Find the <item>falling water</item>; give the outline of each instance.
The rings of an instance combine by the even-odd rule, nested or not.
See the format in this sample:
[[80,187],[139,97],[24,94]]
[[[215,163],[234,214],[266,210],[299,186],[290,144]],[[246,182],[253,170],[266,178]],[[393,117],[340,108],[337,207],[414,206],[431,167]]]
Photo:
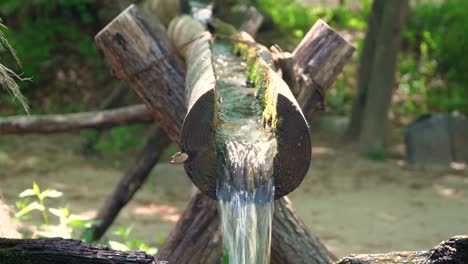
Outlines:
[[277,143],[272,131],[262,125],[262,108],[259,102],[256,89],[248,81],[246,70],[246,63],[239,57],[232,54],[232,46],[218,39],[213,46],[213,53],[214,69],[217,79],[216,97],[217,101],[217,140],[224,172],[218,183],[217,192],[222,220],[222,226],[224,247],[228,254],[230,264],[265,264],[270,262],[271,226],[272,219],[274,190],[272,173],[273,167],[273,161],[276,154]]

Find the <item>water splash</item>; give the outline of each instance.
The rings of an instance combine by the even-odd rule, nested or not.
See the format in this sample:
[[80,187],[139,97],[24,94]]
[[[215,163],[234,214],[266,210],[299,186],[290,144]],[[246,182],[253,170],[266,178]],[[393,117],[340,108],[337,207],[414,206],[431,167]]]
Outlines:
[[228,253],[230,264],[266,264],[270,262],[271,228],[273,209],[274,187],[272,174],[273,170],[273,162],[277,152],[277,144],[275,136],[270,129],[263,126],[262,115],[263,110],[259,102],[256,89],[247,80],[246,66],[242,59],[232,54],[232,46],[217,40],[213,46],[214,69],[217,79],[216,95],[217,101],[217,123],[216,139],[218,143],[220,162],[223,166],[222,174],[218,182],[217,193],[222,221],[223,240],[224,246]]

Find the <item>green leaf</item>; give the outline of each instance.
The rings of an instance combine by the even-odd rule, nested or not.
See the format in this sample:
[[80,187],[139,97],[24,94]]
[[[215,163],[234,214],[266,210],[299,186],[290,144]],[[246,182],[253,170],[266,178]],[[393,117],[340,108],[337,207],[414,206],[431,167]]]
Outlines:
[[44,211],[44,207],[36,201],[31,203],[15,214],[16,219],[17,218],[20,218],[25,215],[26,215],[32,211],[36,210],[43,211]]
[[36,182],[34,180],[33,185],[33,189],[36,195],[39,197],[41,193],[40,190],[40,189]]
[[125,245],[116,241],[109,241],[109,243],[112,249],[122,251],[127,251],[130,249]]
[[25,190],[19,194],[19,197],[23,198],[29,196],[35,196],[36,194],[34,190],[32,189],[27,189]]
[[53,208],[49,208],[49,212],[58,217],[62,218],[67,217],[63,209]]
[[53,189],[48,189],[38,195],[39,199],[42,200],[45,198],[57,198],[62,196],[63,194],[63,193]]

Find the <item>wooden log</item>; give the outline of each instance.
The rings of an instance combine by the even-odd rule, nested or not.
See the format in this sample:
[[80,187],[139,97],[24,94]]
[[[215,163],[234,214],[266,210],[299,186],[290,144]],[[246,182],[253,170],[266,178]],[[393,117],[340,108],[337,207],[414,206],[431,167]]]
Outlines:
[[173,142],[178,142],[180,129],[186,112],[184,93],[184,85],[185,67],[182,60],[168,38],[164,29],[158,21],[142,14],[135,6],[131,5],[118,16],[95,37],[96,43],[109,61],[116,76],[132,88],[149,108],[159,125],[163,129]]
[[241,31],[247,32],[250,36],[255,36],[262,24],[264,19],[263,15],[254,7],[250,6],[247,10],[245,18],[242,24],[239,29]]
[[155,132],[147,141],[144,148],[127,170],[122,178],[119,182],[114,190],[98,213],[95,219],[98,223],[85,232],[91,232],[91,241],[97,241],[101,239],[105,232],[110,226],[121,210],[133,197],[138,190],[145,182],[150,172],[160,158],[165,149],[170,145],[171,141],[161,128],[157,128]]
[[166,239],[164,244],[159,248],[156,257],[158,259],[169,261],[169,263],[219,263],[222,253],[222,237],[220,227],[220,219],[218,213],[217,202],[198,192],[192,199],[176,225]]
[[[214,120],[215,106],[215,99],[216,89],[218,84],[213,69],[212,46],[217,44],[212,42],[212,37],[210,33],[206,32],[192,43],[189,47],[186,61],[188,66],[186,81],[187,114],[184,121],[181,133],[181,148],[183,152],[188,154],[189,158],[184,164],[185,170],[195,185],[204,193],[213,199],[217,199],[216,192],[220,169],[214,141],[215,137],[214,132],[217,124]],[[311,157],[311,147],[310,136],[307,123],[296,100],[287,85],[276,72],[272,70],[263,58],[268,56],[268,50],[256,43],[255,47],[249,48],[245,47],[249,52],[245,51],[245,56],[253,56],[255,71],[262,78],[261,82],[265,84],[265,96],[261,99],[265,104],[264,116],[269,114],[270,121],[274,123],[275,134],[278,139],[278,153],[274,161],[275,199],[279,199],[291,192],[299,186],[308,170]],[[250,36],[245,36],[244,42],[254,42]],[[234,42],[232,46],[239,44]],[[242,39],[242,34],[238,35]]]
[[336,259],[317,238],[309,230],[303,222],[297,215],[290,200],[286,197],[275,201],[275,208],[272,226],[271,264],[294,263],[330,263]]
[[188,47],[191,41],[195,40],[196,36],[200,34],[206,30],[204,26],[199,22],[194,19],[188,15],[182,15],[174,18],[169,24],[167,32],[169,38],[181,54],[183,58],[186,58],[187,54]]
[[48,264],[52,263],[61,264],[106,264],[110,263],[117,264],[155,264],[157,263],[154,257],[148,255],[143,251],[138,251],[134,250],[125,252],[121,251],[113,250],[106,246],[90,244],[85,243],[78,240],[57,238],[31,239],[8,239],[0,238],[0,263],[5,264],[30,263],[31,264]]
[[[220,239],[220,234],[212,240],[214,243],[198,249],[204,251],[208,248],[212,250],[207,255],[211,257],[200,261],[190,258],[192,253],[184,255],[184,247],[179,247],[179,252],[174,254],[178,257],[176,262],[172,262],[166,259],[171,259],[170,254],[161,259],[162,254],[158,253],[156,257],[149,256],[145,252],[134,250],[124,252],[113,250],[105,246],[85,243],[77,240],[57,238],[29,239],[10,239],[0,238],[0,263],[5,264],[27,263],[36,264],[47,264],[51,263],[64,264],[106,264],[110,263],[117,264],[149,264],[170,263],[219,263],[219,257],[213,252],[221,252],[213,249],[213,245],[218,243],[214,240]],[[392,252],[385,254],[365,254],[353,255],[342,259],[336,264],[361,264],[384,263],[391,264],[410,263],[433,264],[457,264],[468,263],[468,235],[452,237],[429,250]],[[211,222],[202,222],[207,219],[204,214],[197,214],[205,219],[199,219],[195,222],[198,235],[205,233],[202,227],[208,228],[212,226]],[[180,236],[180,240],[170,242],[178,245],[191,242],[186,238]],[[278,262],[272,258],[271,263],[314,263],[313,260],[305,262]],[[200,206],[199,209],[207,208],[207,206]],[[192,221],[189,217],[184,221]],[[194,202],[199,201],[195,198]]]
[[451,263],[456,264],[468,263],[468,235],[458,236],[449,239],[449,240],[441,242],[440,244],[429,250],[392,252],[384,254],[354,254],[344,258],[337,262],[337,264],[365,264],[380,263],[391,264],[410,263],[433,264],[447,264]]
[[[162,95],[158,89],[151,85],[141,85],[152,79],[154,75],[144,74],[129,78],[130,74],[124,74],[131,71],[124,67],[135,68],[134,63],[145,64],[149,71],[155,71],[152,67],[148,67],[149,61],[141,56],[148,47],[163,45],[166,53],[160,54],[159,61],[166,59],[169,55],[174,56],[173,48],[165,41],[159,41],[167,38],[162,30],[152,31],[151,27],[159,27],[155,25],[151,25],[135,7],[131,6],[110,23],[96,38],[99,48],[104,49],[104,53],[114,68],[120,69],[121,73],[117,76],[123,76],[124,81],[145,101],[147,105],[158,118],[162,118],[161,128],[170,123],[165,133],[173,133],[170,139],[174,142],[178,142],[178,137],[186,110],[185,104],[180,102],[184,97],[183,84],[179,87],[173,89],[173,96],[176,96],[177,100],[168,99],[163,102],[166,107],[161,107],[161,103],[154,99]],[[185,241],[190,241],[189,246],[196,248],[201,248],[205,245],[212,243],[213,248],[221,248],[221,241],[211,239],[219,232],[219,215],[213,216],[208,219],[210,223],[206,223],[210,228],[205,229],[203,237],[198,233],[187,231],[195,227],[180,228],[191,221],[195,221],[193,214],[189,214],[187,218],[183,217],[166,240],[171,241],[178,241],[173,237],[184,237]],[[141,48],[147,48],[142,51],[137,50],[138,45],[132,49],[128,48],[131,54],[126,56],[124,50],[119,50],[116,54],[109,49],[106,43],[112,43],[113,36],[119,36],[118,39],[124,39],[127,47],[130,42],[135,43],[146,43]],[[175,80],[184,80],[183,72],[176,61],[172,63],[165,62],[163,69],[159,64],[155,73],[170,75]],[[206,260],[206,257],[189,250],[184,256],[192,261],[185,263],[204,263],[200,260]],[[173,243],[159,249],[159,254],[169,254],[177,244]],[[293,224],[298,222],[297,216],[286,211],[287,217]],[[203,210],[215,210],[216,205],[212,203],[204,203]],[[313,239],[308,232],[302,232],[297,235],[303,236],[304,240]],[[144,29],[136,29],[133,33],[128,27],[134,27],[138,25]],[[293,248],[304,245],[295,243],[286,247]],[[201,208],[193,210],[188,207],[187,212],[194,212],[202,210]],[[280,241],[274,250],[286,245]],[[123,58],[128,58],[129,64],[124,64]],[[180,85],[180,81],[175,81],[170,85]],[[311,251],[315,250],[321,254],[321,249],[310,248]],[[202,195],[202,199],[209,201],[208,196]],[[181,223],[183,219],[190,219]],[[138,20],[137,25],[133,20]],[[302,252],[298,248],[296,252]],[[179,112],[174,115],[173,111]],[[215,261],[207,263],[218,263]],[[172,69],[174,67],[180,70]],[[192,206],[197,203],[191,203]],[[197,216],[201,217],[205,214]]]
[[141,123],[150,123],[154,122],[151,114],[144,105],[135,105],[109,110],[58,115],[19,116],[0,118],[0,134],[14,134],[41,133],[45,134],[52,133],[67,132],[88,129],[108,129],[117,126],[127,125]]
[[342,71],[345,64],[347,63],[355,49],[352,45],[331,28],[322,20],[319,19],[309,31],[293,52],[293,57],[295,72],[299,89],[293,89],[294,94],[304,113],[307,120],[310,121],[314,112],[323,110],[325,106],[324,102],[325,90],[331,86],[336,78]]

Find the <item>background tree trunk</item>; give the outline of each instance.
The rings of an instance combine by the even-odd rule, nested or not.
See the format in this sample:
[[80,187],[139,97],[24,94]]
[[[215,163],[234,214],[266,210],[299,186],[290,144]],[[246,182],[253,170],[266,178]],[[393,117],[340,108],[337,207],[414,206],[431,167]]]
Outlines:
[[396,0],[390,1],[378,0],[377,1],[385,1],[381,23],[377,34],[377,38],[367,91],[365,98],[365,108],[362,121],[362,125],[358,145],[359,149],[363,154],[370,155],[381,155],[384,151],[384,142],[385,130],[388,119],[388,110],[390,106],[395,80],[395,72],[397,57],[400,46],[402,32],[408,4],[408,0]]
[[373,64],[375,48],[377,44],[377,36],[379,31],[382,18],[384,5],[385,1],[379,0],[375,0],[373,3],[371,12],[368,21],[368,27],[364,42],[358,73],[358,84],[357,88],[358,90],[354,100],[351,115],[350,122],[346,136],[349,141],[357,141],[359,138],[365,105],[366,97],[369,81],[371,77],[371,72]]

